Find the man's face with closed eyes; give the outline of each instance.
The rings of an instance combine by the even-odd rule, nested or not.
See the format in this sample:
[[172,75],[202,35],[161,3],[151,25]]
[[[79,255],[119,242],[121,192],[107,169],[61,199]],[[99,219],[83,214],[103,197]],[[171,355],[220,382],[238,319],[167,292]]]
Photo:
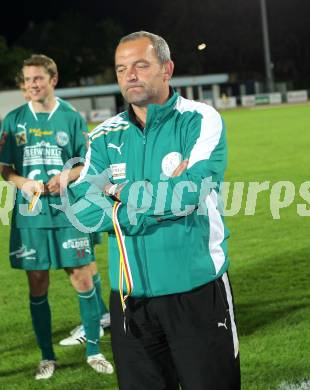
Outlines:
[[165,101],[169,87],[168,83],[171,77],[173,69],[173,64],[171,60],[163,64],[160,63],[150,39],[146,37],[142,37],[131,41],[127,41],[119,44],[116,50],[115,57],[115,66],[117,78],[122,94],[128,103],[141,107],[151,104],[161,104]]

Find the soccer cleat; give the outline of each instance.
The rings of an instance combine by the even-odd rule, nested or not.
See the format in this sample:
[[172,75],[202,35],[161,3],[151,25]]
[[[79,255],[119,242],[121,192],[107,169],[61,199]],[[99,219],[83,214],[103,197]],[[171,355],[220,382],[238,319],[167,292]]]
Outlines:
[[[86,342],[86,336],[83,325],[79,325],[70,332],[70,336],[60,341],[59,344],[62,346],[69,346],[82,344]],[[103,337],[104,333],[104,328],[100,323],[100,337]]]
[[42,360],[39,364],[35,377],[36,380],[47,379],[49,379],[54,373],[56,366],[56,362],[53,360]]
[[100,324],[102,328],[105,328],[110,327],[111,322],[110,318],[110,314],[108,311],[107,313],[103,314],[100,320]]
[[[69,337],[62,340],[58,343],[62,346],[69,346],[82,344],[86,342],[86,335],[84,330],[83,325],[79,325],[72,330]],[[104,333],[104,329],[110,326],[110,313],[106,313],[101,317],[100,322],[100,337],[103,337]]]
[[87,362],[96,372],[101,373],[112,374],[114,371],[112,364],[106,360],[103,354],[99,353],[99,354],[89,356],[87,359]]

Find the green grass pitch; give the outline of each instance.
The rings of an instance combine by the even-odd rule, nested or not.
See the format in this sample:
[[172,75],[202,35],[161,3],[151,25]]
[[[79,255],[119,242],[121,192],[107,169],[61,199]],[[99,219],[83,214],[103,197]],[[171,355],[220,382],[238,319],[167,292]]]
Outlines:
[[[309,242],[310,218],[297,215],[297,203],[306,203],[299,194],[300,184],[309,180],[310,152],[310,104],[298,105],[233,110],[222,113],[228,128],[229,162],[226,181],[244,181],[246,190],[249,182],[270,182],[270,187],[279,181],[291,181],[295,187],[294,203],[280,211],[280,219],[273,219],[270,209],[270,190],[258,194],[255,216],[245,216],[246,191],[243,198],[241,209],[237,215],[225,218],[230,231],[229,250],[231,260],[230,275],[234,290],[240,345],[243,390],[261,390],[278,389],[281,383],[310,383],[310,288],[310,246]],[[51,272],[50,300],[53,318],[53,333],[59,367],[51,381],[37,383],[33,378],[35,369],[40,357],[34,341],[28,308],[28,292],[24,273],[9,268],[8,261],[9,228],[0,224],[0,389],[8,390],[13,389],[99,389],[112,390],[117,389],[115,376],[95,374],[84,362],[84,346],[69,347],[65,348],[57,345],[79,321],[78,303],[74,292],[64,272]],[[104,294],[107,302],[108,290],[105,240],[97,249],[98,264],[105,284]],[[101,341],[103,352],[111,359],[110,334],[108,330]],[[282,190],[281,199],[286,195]]]

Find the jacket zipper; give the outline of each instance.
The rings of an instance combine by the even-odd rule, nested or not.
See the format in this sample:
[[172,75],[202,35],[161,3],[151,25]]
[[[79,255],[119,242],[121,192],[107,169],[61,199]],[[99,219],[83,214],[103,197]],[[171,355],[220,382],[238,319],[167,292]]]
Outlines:
[[[141,243],[143,247],[143,256],[142,260],[143,266],[143,272],[145,276],[146,295],[149,296],[150,296],[152,291],[151,290],[149,279],[147,266],[147,262],[146,257],[147,257],[146,253],[145,240],[144,236],[141,236]],[[143,148],[144,146],[143,155],[143,178],[145,178],[145,164],[146,144],[147,141],[146,136],[146,129],[144,129],[143,132]]]

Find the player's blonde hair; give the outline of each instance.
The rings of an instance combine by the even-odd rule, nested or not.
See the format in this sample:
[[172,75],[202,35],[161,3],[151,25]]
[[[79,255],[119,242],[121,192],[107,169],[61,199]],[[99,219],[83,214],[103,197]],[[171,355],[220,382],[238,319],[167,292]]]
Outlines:
[[14,79],[17,87],[20,88],[22,88],[24,85],[24,78],[23,73],[20,69],[16,75]]
[[49,74],[51,78],[57,75],[58,75],[57,65],[56,64],[54,60],[42,54],[32,54],[31,56],[23,61],[23,67],[28,66],[42,66],[47,72]]

